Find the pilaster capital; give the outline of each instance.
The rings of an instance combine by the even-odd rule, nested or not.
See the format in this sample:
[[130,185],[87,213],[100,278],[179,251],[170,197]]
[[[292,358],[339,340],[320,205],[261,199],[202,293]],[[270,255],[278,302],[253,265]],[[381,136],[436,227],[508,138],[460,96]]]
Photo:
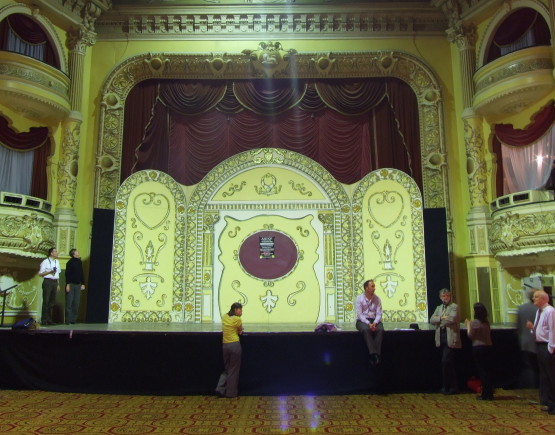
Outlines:
[[467,50],[474,50],[477,38],[476,26],[472,23],[463,23],[462,21],[458,21],[447,30],[447,34],[448,40],[452,43],[456,44],[460,51]]
[[79,54],[84,55],[87,47],[93,46],[96,42],[96,38],[97,34],[93,32],[88,30],[84,26],[72,29],[67,33],[67,46],[70,52]]
[[460,50],[474,49],[477,38],[475,25],[464,21],[463,16],[463,5],[460,0],[432,0],[432,4],[443,12],[448,21],[447,37],[450,42],[456,44]]

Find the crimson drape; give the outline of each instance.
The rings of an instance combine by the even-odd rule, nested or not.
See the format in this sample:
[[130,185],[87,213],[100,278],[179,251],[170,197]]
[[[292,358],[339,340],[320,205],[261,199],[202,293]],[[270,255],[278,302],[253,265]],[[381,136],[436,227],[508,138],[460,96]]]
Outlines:
[[124,128],[122,146],[121,172],[125,174],[131,174],[136,161],[135,152],[137,145],[142,141],[144,134],[144,129],[152,115],[159,90],[159,82],[156,80],[148,80],[139,83],[133,87],[128,96],[124,114],[124,125],[128,128]]
[[32,180],[31,195],[40,198],[47,199],[47,175],[46,173],[47,159],[50,154],[50,145],[49,132],[47,127],[36,127],[30,128],[28,132],[17,133],[9,127],[8,120],[0,116],[0,145],[16,151],[24,152],[29,151],[34,151],[34,158]]
[[513,146],[525,146],[534,143],[545,134],[555,121],[555,102],[551,101],[545,106],[535,115],[534,115],[532,123],[525,129],[515,129],[512,124],[497,124],[495,127],[495,133],[502,143]]
[[[331,82],[290,81],[284,80],[271,84],[267,81],[228,83],[224,92],[220,92],[222,83],[199,83],[184,81],[160,81],[160,95],[152,107],[152,116],[148,125],[127,115],[127,110],[134,108],[142,101],[141,91],[132,91],[127,98],[122,169],[122,180],[134,171],[142,169],[157,169],[168,173],[183,185],[195,185],[220,162],[240,152],[255,148],[274,147],[296,151],[320,163],[342,183],[353,184],[372,170],[382,167],[396,168],[411,174],[421,188],[420,150],[418,112],[416,97],[408,85],[396,79],[366,79]],[[145,131],[140,144],[127,139],[138,135],[138,131]],[[179,96],[183,89],[198,92],[197,96]],[[127,172],[132,165],[125,161],[134,156],[136,160],[133,171]],[[214,105],[218,95],[222,98]],[[143,86],[153,88],[153,83]]]
[[8,120],[0,116],[0,143],[6,147],[18,151],[30,151],[44,145],[48,139],[48,127],[33,127],[29,129],[29,132],[25,132],[17,133],[9,127]]
[[256,81],[238,81],[233,83],[233,92],[238,102],[244,107],[256,113],[274,116],[284,112],[290,109],[298,104],[304,96],[306,89],[306,83],[296,80],[258,80]]

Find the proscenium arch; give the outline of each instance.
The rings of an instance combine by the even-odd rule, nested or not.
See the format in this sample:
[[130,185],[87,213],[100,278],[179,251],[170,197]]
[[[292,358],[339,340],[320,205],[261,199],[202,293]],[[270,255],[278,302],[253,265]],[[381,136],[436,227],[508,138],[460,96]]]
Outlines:
[[554,38],[554,31],[549,12],[546,6],[538,0],[513,0],[510,4],[506,2],[502,4],[489,23],[483,34],[481,39],[477,56],[477,68],[481,68],[484,64],[486,53],[489,48],[489,45],[495,33],[506,17],[517,9],[528,8],[535,10],[541,15],[549,27],[552,38]]
[[48,36],[52,44],[60,63],[60,70],[67,74],[68,70],[67,57],[66,59],[64,47],[58,35],[54,26],[49,19],[41,15],[38,8],[32,9],[26,5],[18,3],[13,4],[0,8],[0,21],[2,21],[12,14],[19,14],[28,16],[38,23]]
[[[201,322],[201,295],[198,290],[202,287],[202,255],[197,255],[202,251],[203,233],[217,221],[220,209],[210,204],[212,197],[222,183],[243,171],[263,165],[289,168],[306,176],[325,191],[329,199],[319,210],[319,219],[329,227],[334,239],[334,254],[336,267],[337,311],[338,318],[344,316],[345,306],[353,302],[352,250],[349,238],[351,231],[351,201],[344,188],[324,167],[307,157],[296,152],[273,148],[262,148],[242,152],[225,160],[210,171],[196,187],[190,198],[187,208],[187,219],[186,242],[188,254],[186,258],[185,307],[194,307],[194,322]],[[308,209],[316,210],[318,206],[307,204]]]
[[[396,51],[377,52],[297,53],[295,68],[288,68],[279,78],[366,78],[395,77],[407,83],[417,96],[420,125],[421,152],[424,205],[429,208],[446,208],[448,219],[450,215],[442,100],[439,82],[432,70],[421,60],[407,53]],[[249,56],[241,53],[228,53],[221,55],[210,53],[145,53],[128,58],[115,67],[107,79],[102,89],[96,161],[95,192],[94,207],[113,209],[115,196],[119,188],[125,100],[133,86],[142,81],[155,78],[164,79],[230,80],[260,78],[254,74]],[[322,64],[333,65],[328,69],[319,68]]]

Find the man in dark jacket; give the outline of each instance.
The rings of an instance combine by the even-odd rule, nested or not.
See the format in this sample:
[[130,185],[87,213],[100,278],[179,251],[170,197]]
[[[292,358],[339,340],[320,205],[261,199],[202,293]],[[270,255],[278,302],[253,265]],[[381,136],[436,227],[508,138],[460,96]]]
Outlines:
[[79,251],[76,249],[71,249],[70,252],[71,259],[67,262],[65,271],[66,283],[66,317],[65,315],[66,324],[72,324],[76,323],[79,308],[80,296],[81,291],[85,290],[83,269]]

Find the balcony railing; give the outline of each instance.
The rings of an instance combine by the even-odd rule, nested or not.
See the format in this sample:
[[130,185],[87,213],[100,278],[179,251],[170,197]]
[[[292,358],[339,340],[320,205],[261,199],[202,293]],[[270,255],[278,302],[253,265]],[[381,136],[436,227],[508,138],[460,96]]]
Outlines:
[[18,113],[36,120],[63,120],[70,112],[69,90],[69,78],[61,71],[47,64],[27,56],[2,50],[0,60],[0,96],[2,103]]
[[45,253],[55,244],[55,231],[53,223],[52,206],[48,201],[30,196],[5,192],[0,192],[0,254],[12,254],[25,257],[38,258],[44,257]]
[[555,264],[555,204],[552,191],[530,191],[528,192],[521,192],[499,198],[492,203],[492,220],[490,234],[490,247],[493,253],[500,262],[506,266],[520,266],[546,264]]
[[483,115],[500,114],[510,115],[516,113],[545,96],[555,88],[555,82],[553,78],[553,65],[551,48],[547,46],[538,46],[520,50],[506,55],[493,61],[479,69],[474,75],[475,93],[473,104],[475,111]]

